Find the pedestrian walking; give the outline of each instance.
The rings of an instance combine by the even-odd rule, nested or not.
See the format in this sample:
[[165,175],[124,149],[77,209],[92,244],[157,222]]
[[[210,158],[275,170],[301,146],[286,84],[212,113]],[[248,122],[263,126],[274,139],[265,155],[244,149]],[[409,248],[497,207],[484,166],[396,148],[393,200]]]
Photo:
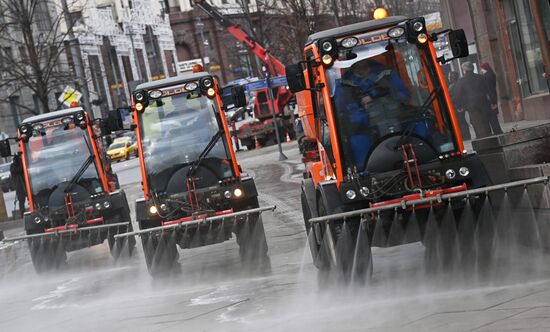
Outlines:
[[463,111],[467,111],[477,139],[483,138],[491,135],[491,129],[488,118],[488,113],[490,109],[489,96],[489,91],[487,83],[484,77],[481,75],[474,73],[474,65],[470,62],[463,62],[462,67],[465,75],[456,82],[455,94],[456,106]]
[[[466,118],[466,111],[455,106],[454,108],[457,119],[459,125],[463,140],[471,140],[471,135],[469,125]],[[451,70],[448,75],[449,86],[448,87],[449,92],[453,105],[457,105],[456,100],[456,89],[457,83],[459,79],[459,73]]]
[[16,195],[16,198],[19,203],[19,207],[21,218],[23,218],[25,210],[26,190],[24,176],[24,172],[20,152],[13,157],[12,163],[10,167],[11,178],[13,183]]
[[483,63],[480,65],[482,74],[486,81],[487,82],[489,95],[490,107],[488,114],[488,119],[491,130],[493,135],[503,134],[498,118],[499,111],[498,106],[497,83],[496,79],[496,75],[489,63]]

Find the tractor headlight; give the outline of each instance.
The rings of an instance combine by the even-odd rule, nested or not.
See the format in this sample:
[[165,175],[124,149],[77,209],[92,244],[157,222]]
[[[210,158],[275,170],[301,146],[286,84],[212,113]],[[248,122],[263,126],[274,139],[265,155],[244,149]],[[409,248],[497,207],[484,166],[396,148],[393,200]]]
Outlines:
[[232,195],[230,191],[228,190],[224,192],[224,197],[227,199],[231,198]]
[[33,130],[36,131],[40,131],[45,127],[40,123],[35,124],[33,126]]
[[365,197],[369,195],[370,191],[368,187],[362,187],[360,190],[360,194]]
[[396,26],[398,27],[391,28],[388,32],[388,36],[391,38],[398,38],[404,35],[405,33],[405,29],[402,27]]
[[37,216],[37,217],[34,218],[34,222],[37,224],[40,224],[42,222],[41,218]]
[[135,106],[135,109],[139,112],[143,111],[144,107],[145,106],[141,103],[137,103]]
[[237,198],[242,196],[243,194],[242,190],[240,188],[236,188],[233,193],[236,198],[237,196]]
[[186,91],[190,92],[196,90],[198,87],[197,83],[193,82],[192,82],[185,84],[185,86],[184,87]]
[[202,80],[202,83],[203,87],[208,89],[209,88],[213,87],[213,80],[210,78],[206,78]]
[[350,37],[343,39],[340,43],[342,47],[347,48],[352,48],[359,44],[359,40],[355,37]]
[[158,90],[154,90],[149,92],[149,97],[153,99],[157,99],[161,97],[162,95],[162,91]]
[[451,180],[455,178],[456,176],[456,172],[452,169],[448,169],[447,171],[446,169],[445,175],[447,179]]
[[153,214],[157,214],[158,213],[158,209],[155,205],[151,205],[153,206],[150,206],[149,211],[149,213],[153,215]]
[[160,209],[164,212],[165,212],[169,209],[168,208],[167,204],[163,203],[160,204]]
[[80,122],[84,120],[84,114],[81,112],[77,113],[76,112],[75,119],[79,122]]
[[330,65],[333,61],[333,59],[331,55],[327,54],[326,54],[322,56],[322,60],[323,64],[328,65]]
[[413,30],[417,32],[421,32],[424,28],[424,26],[421,21],[417,21],[415,22],[414,22],[413,26]]
[[333,46],[331,42],[330,41],[326,41],[322,43],[322,50],[327,53],[332,51],[333,50]]
[[101,202],[100,204],[99,202],[95,204],[95,209],[99,211],[100,209],[101,211],[102,207]]
[[346,191],[346,197],[351,200],[355,199],[356,197],[356,192],[354,190],[350,189]]
[[215,89],[213,88],[208,88],[207,92],[207,96],[211,98],[213,98],[215,95]]
[[468,176],[470,174],[470,170],[466,167],[461,167],[459,170],[459,174],[464,177]]
[[111,203],[108,201],[106,201],[103,203],[103,207],[107,209],[111,207]]
[[424,33],[420,33],[417,38],[418,42],[422,44],[426,43],[428,40],[428,36]]
[[138,92],[134,94],[134,96],[137,102],[143,102],[145,98],[145,96],[142,92]]

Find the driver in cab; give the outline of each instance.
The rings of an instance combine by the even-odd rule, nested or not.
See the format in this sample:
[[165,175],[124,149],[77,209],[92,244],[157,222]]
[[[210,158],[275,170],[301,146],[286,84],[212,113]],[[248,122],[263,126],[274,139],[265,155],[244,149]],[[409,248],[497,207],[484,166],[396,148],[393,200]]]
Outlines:
[[410,100],[411,92],[395,70],[371,57],[353,64],[343,75],[340,84],[353,96],[344,97],[343,100],[347,101],[344,106],[347,120],[350,126],[349,139],[350,146],[356,165],[361,166],[365,164],[368,154],[374,143],[374,139],[382,135],[388,131],[388,126],[397,124],[388,122],[395,122],[395,116],[389,115],[401,112],[402,106]]

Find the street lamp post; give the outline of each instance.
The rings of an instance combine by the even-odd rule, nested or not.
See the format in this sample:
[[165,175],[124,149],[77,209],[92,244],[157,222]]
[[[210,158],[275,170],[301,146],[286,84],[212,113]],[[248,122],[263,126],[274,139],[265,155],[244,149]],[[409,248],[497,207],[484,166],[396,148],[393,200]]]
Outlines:
[[210,62],[207,45],[208,45],[208,41],[205,38],[204,33],[204,29],[205,25],[202,21],[200,17],[199,16],[196,20],[195,25],[196,27],[199,31],[199,33],[201,40],[203,52],[203,61],[205,66],[207,65],[206,64]]
[[83,105],[86,112],[92,112],[90,101],[90,95],[87,82],[86,82],[84,66],[83,65],[78,40],[75,36],[73,29],[74,25],[73,21],[71,17],[68,9],[67,0],[61,0],[62,7],[64,18],[66,22],[68,31],[67,32],[69,38],[69,42],[71,50],[71,54],[74,62],[78,85],[79,85],[82,92]]

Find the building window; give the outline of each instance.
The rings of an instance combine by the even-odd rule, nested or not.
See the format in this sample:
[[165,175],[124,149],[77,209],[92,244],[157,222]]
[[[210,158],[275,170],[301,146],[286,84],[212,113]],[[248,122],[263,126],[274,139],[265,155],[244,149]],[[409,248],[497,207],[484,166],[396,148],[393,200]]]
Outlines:
[[[542,93],[548,92],[548,86],[543,76],[544,70],[544,66],[541,49],[528,0],[518,0],[505,2],[505,11],[514,57],[519,84],[524,97]],[[544,16],[543,20],[546,22],[550,21],[549,10],[542,10],[541,12]]]

